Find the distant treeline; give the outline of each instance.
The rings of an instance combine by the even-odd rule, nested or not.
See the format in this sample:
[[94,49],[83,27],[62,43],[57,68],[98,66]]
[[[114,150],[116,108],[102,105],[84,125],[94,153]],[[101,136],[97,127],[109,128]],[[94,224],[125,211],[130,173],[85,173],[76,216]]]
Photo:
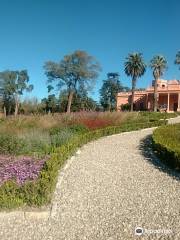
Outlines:
[[[91,110],[96,111],[104,111],[106,110],[111,111],[116,110],[116,96],[119,91],[131,91],[132,95],[130,108],[133,112],[134,93],[136,89],[136,85],[137,79],[144,75],[148,65],[145,62],[141,53],[133,53],[129,54],[124,63],[124,70],[126,74],[132,78],[132,85],[131,89],[123,85],[120,81],[120,76],[118,72],[111,72],[107,74],[107,78],[103,82],[102,86],[99,91],[100,95],[100,100],[97,102],[90,97],[89,98],[89,93],[93,88],[101,70],[101,66],[97,60],[86,52],[78,50],[69,55],[65,55],[61,61],[57,62],[49,61],[45,63],[44,68],[47,79],[47,83],[46,87],[48,88],[48,96],[40,101],[36,99],[22,100],[23,93],[26,91],[31,92],[35,86],[29,84],[28,70],[15,71],[7,70],[0,73],[0,100],[1,108],[5,115],[12,114],[16,115],[19,113],[23,114],[40,113],[48,113],[63,112],[80,111],[82,110],[87,111]],[[163,74],[167,67],[167,62],[164,56],[160,55],[156,55],[150,62],[149,67],[152,69],[152,73],[155,81],[154,88],[154,111],[157,111],[157,81]],[[175,64],[180,65],[180,50],[176,55]]]

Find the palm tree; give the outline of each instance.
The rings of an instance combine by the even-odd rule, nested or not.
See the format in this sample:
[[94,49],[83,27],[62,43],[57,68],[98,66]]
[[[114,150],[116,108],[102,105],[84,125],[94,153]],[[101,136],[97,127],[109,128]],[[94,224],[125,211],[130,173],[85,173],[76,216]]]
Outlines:
[[131,111],[133,111],[134,95],[137,79],[143,75],[145,73],[146,69],[146,64],[145,64],[141,53],[130,53],[126,59],[125,65],[125,69],[124,69],[127,76],[131,76],[132,78],[132,90],[131,107]]
[[157,104],[158,106],[157,97],[157,89],[158,83],[157,85],[158,80],[163,74],[164,72],[167,68],[167,62],[164,56],[160,55],[157,55],[153,57],[153,58],[150,62],[150,66],[153,71],[154,81],[154,112],[158,111],[157,110]]
[[180,67],[180,51],[178,51],[178,53],[176,55],[175,64],[179,65],[179,69]]

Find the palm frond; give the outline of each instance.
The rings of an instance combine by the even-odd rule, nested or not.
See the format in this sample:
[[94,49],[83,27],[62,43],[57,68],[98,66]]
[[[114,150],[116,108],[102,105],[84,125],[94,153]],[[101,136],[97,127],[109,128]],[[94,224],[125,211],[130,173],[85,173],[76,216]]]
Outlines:
[[146,69],[146,65],[144,61],[141,53],[133,53],[129,54],[124,65],[125,69],[124,67],[125,72],[128,76],[135,77],[140,77],[145,73]]
[[160,78],[164,73],[164,72],[167,68],[167,61],[165,57],[161,55],[157,55],[155,56],[154,56],[150,62],[150,66],[153,71],[154,78]]

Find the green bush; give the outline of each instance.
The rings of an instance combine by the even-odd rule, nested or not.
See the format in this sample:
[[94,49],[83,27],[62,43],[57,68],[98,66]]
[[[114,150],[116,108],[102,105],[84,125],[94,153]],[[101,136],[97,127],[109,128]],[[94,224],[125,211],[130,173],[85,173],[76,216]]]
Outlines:
[[54,152],[52,153],[50,158],[46,161],[44,166],[37,180],[36,181],[28,182],[24,186],[19,186],[13,182],[7,182],[0,187],[0,209],[9,208],[14,208],[22,206],[39,206],[48,204],[51,200],[52,193],[54,190],[57,181],[58,171],[65,161],[69,157],[80,147],[90,141],[95,140],[101,137],[114,134],[120,133],[125,131],[129,131],[136,130],[144,128],[158,126],[166,123],[163,121],[157,121],[155,122],[147,122],[131,124],[124,124],[120,126],[109,127],[92,131],[88,131],[80,134],[76,134],[70,139],[61,146],[56,148]]
[[55,127],[51,129],[50,130],[50,135],[54,135],[59,133],[65,130],[68,130],[75,134],[77,134],[84,133],[88,131],[88,128],[83,125],[69,125],[71,126],[63,127]]
[[51,134],[51,146],[53,147],[57,147],[68,142],[71,137],[73,136],[73,132],[69,129],[67,128],[63,128],[65,129],[62,129],[58,131],[56,131],[56,134]]
[[53,128],[49,131],[45,131],[38,129],[32,128],[25,132],[23,132],[17,136],[18,135],[12,134],[13,135],[2,133],[4,134],[0,134],[0,153],[4,154],[21,155],[23,154],[26,155],[44,156],[45,155],[50,154],[51,150],[69,141],[73,136],[74,135],[78,134],[82,134],[88,131],[88,130],[85,126],[81,125],[71,125],[73,126],[69,126],[62,128]]
[[0,153],[3,154],[14,154],[12,155],[20,154],[22,151],[22,149],[25,145],[24,141],[19,139],[15,136],[11,135],[13,136],[9,135],[1,134],[0,137]]
[[21,154],[32,155],[45,155],[50,153],[50,149],[51,139],[48,131],[44,131],[36,129],[32,129],[28,131],[19,136],[19,140],[22,141],[23,141],[24,145],[21,150]]
[[62,128],[53,128],[50,130],[51,144],[52,148],[60,146],[68,142],[74,135],[86,133],[88,130],[85,126],[81,125],[71,125],[73,126],[69,126]]
[[153,147],[156,153],[162,161],[170,167],[180,170],[180,124],[174,124],[176,125],[171,125],[163,126],[155,130],[153,134]]
[[174,112],[175,113],[160,112],[153,112],[143,111],[145,112],[140,112],[139,115],[141,118],[154,120],[158,121],[156,120],[165,119],[172,118],[178,116],[178,113]]
[[88,132],[89,130],[86,126],[82,125],[72,125],[68,127],[74,134],[82,134]]

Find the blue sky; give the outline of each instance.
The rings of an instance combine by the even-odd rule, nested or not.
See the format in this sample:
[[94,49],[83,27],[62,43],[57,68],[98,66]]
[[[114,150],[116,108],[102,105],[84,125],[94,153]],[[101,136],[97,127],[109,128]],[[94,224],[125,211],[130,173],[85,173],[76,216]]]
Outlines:
[[[30,77],[30,81],[34,86],[34,91],[26,96],[37,96],[39,99],[47,96],[46,79],[43,68],[44,62],[49,60],[58,61],[66,54],[68,54],[78,49],[83,50],[96,57],[101,64],[102,68],[102,72],[97,80],[96,85],[91,95],[97,100],[99,95],[99,89],[102,84],[102,80],[106,78],[106,73],[114,71],[120,73],[120,79],[123,84],[127,86],[131,86],[131,79],[124,74],[124,61],[128,53],[137,51],[142,52],[147,63],[155,54],[163,54],[168,60],[168,69],[163,78],[168,79],[180,79],[180,72],[174,64],[174,59],[177,52],[180,48],[180,33],[179,29],[180,17],[180,0],[87,0],[26,0],[0,0],[1,5],[0,24],[1,41],[0,42],[0,71],[8,69],[28,69]],[[137,83],[137,87],[145,87],[150,84],[152,77],[152,72],[148,69],[146,73]]]

